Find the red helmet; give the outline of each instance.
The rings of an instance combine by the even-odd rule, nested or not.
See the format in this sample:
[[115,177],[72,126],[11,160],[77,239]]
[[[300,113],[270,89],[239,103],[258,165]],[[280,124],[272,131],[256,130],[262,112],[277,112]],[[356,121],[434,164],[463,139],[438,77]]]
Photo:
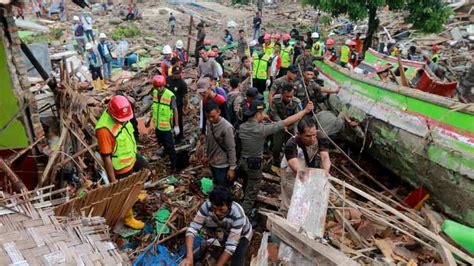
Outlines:
[[212,44],[210,40],[204,40],[204,43],[202,43],[206,46],[208,46]]
[[264,35],[264,40],[270,40],[271,39],[271,35],[267,33],[267,34]]
[[433,45],[432,48],[432,49],[434,52],[438,52],[440,49],[437,45]]
[[216,57],[216,53],[215,52],[211,50],[210,52],[209,50],[207,54],[209,58],[210,56],[211,58]]
[[129,120],[133,117],[133,111],[130,103],[128,99],[124,96],[120,95],[117,95],[112,97],[107,106],[107,110],[110,115],[114,118],[120,122],[125,122]]
[[271,37],[277,40],[279,40],[281,36],[279,36],[281,35],[277,33],[275,34]]
[[291,38],[290,34],[284,34],[283,36],[283,40],[286,41],[290,40]]
[[164,77],[165,76],[160,75],[156,75],[155,77],[154,75],[153,82],[153,86],[157,88],[160,87],[162,87],[166,85],[166,81]]
[[329,46],[336,44],[334,43],[336,42],[332,39],[328,39],[327,41],[326,39],[326,45]]
[[356,42],[352,40],[351,39],[349,43],[348,41],[348,46],[356,46]]

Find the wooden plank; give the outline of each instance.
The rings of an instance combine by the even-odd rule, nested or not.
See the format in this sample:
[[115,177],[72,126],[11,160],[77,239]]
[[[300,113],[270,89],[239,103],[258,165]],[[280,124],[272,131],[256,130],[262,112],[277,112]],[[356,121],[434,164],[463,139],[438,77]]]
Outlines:
[[331,181],[345,186],[345,187],[365,198],[380,207],[383,208],[404,221],[408,225],[412,227],[417,230],[418,234],[422,234],[426,237],[436,242],[445,247],[452,252],[467,262],[474,265],[474,258],[449,243],[443,238],[437,234],[434,233],[429,230],[409,217],[405,215],[397,210],[374,197],[355,187],[338,179],[333,177],[328,177]]
[[302,254],[306,258],[317,265],[343,265],[350,266],[359,264],[348,257],[340,251],[328,245],[322,244],[313,239],[311,239],[300,233],[298,233],[298,229],[292,225],[284,218],[271,214],[267,214],[267,228],[284,242]]
[[[441,231],[441,223],[440,219],[437,218],[435,213],[433,212],[429,206],[424,206],[421,211],[422,213],[426,218],[429,222],[429,228],[435,233],[439,234]],[[444,264],[447,265],[456,265],[456,263],[455,259],[450,251],[445,247],[444,246],[437,243],[434,247],[437,247],[442,259]]]

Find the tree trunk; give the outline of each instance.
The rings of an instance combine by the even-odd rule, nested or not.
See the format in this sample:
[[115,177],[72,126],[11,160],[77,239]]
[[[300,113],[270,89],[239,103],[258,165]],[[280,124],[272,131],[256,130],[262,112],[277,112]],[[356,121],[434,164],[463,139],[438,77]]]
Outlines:
[[380,22],[378,18],[377,17],[377,7],[373,5],[369,5],[368,10],[369,8],[369,14],[368,29],[366,35],[366,37],[363,44],[363,49],[362,54],[364,54],[364,56],[367,50],[372,44],[373,36],[378,30],[379,22]]

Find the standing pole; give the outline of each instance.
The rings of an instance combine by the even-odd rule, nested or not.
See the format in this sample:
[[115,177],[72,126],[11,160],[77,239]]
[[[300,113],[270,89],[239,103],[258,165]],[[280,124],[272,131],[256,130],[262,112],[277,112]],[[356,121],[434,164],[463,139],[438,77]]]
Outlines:
[[188,58],[189,58],[190,53],[189,55],[190,47],[191,37],[193,22],[193,17],[191,14],[189,27],[188,34],[187,50]]

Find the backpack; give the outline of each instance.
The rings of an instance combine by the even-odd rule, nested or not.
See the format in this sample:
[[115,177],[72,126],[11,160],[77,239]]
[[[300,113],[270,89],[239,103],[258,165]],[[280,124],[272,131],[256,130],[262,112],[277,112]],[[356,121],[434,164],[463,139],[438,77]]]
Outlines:
[[78,24],[78,26],[76,28],[74,33],[76,37],[80,37],[84,35],[84,28],[82,24]]

